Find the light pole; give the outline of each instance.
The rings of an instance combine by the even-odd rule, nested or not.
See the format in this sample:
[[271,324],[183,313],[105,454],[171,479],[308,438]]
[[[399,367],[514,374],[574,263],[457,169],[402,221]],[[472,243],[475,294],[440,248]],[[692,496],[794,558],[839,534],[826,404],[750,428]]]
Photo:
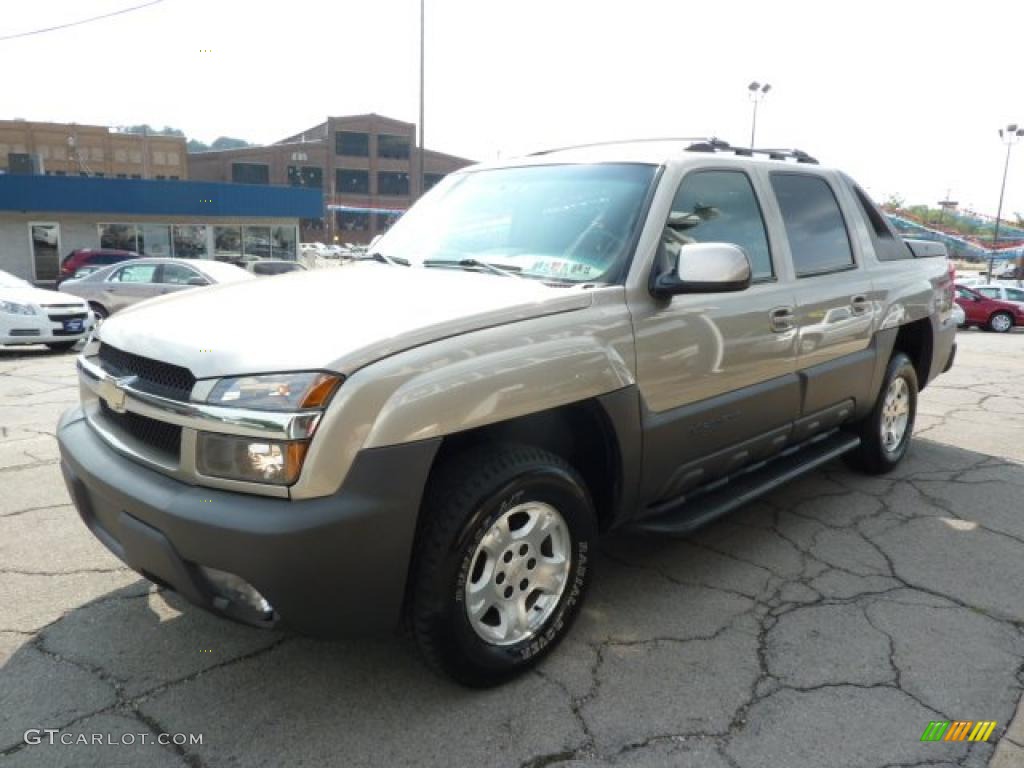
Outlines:
[[754,80],[748,86],[748,94],[753,106],[751,137],[750,148],[753,149],[755,144],[756,124],[758,104],[766,95],[771,89],[771,84],[766,84],[762,85]]
[[1007,147],[1001,188],[993,236],[992,248],[989,261],[988,282],[991,283],[994,270],[994,263],[998,242],[1001,215],[1012,146],[1024,135],[1024,128],[1019,128],[1017,124],[1010,124],[1003,128],[998,129],[1000,138]]

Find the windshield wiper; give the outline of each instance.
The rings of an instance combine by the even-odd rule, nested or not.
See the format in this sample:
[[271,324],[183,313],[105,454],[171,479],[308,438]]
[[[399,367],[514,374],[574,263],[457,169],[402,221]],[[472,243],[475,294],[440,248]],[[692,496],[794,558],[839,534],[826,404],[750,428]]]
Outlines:
[[481,269],[497,275],[509,277],[525,277],[521,274],[521,267],[509,265],[499,265],[472,258],[450,260],[444,259],[428,259],[423,262],[423,267],[458,267],[466,269]]
[[401,257],[394,257],[386,255],[380,252],[374,252],[363,258],[370,260],[374,260],[388,264],[402,266],[410,266],[410,262],[406,259]]

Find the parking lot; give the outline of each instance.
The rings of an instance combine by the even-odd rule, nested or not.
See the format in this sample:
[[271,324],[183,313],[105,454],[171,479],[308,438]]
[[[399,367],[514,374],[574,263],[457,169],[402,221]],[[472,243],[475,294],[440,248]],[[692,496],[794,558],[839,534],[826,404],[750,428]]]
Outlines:
[[[906,462],[891,476],[867,479],[836,463],[683,540],[618,535],[606,540],[594,590],[570,638],[533,674],[498,690],[470,692],[434,675],[416,660],[411,643],[401,638],[325,642],[238,626],[201,612],[124,568],[82,526],[61,481],[54,430],[59,414],[78,399],[73,355],[0,348],[0,762],[10,766],[403,766],[699,766],[703,768],[953,765],[1024,766],[1024,725],[1011,726],[1024,681],[1024,331],[1001,336],[974,330],[960,333],[957,366],[922,394],[915,443]],[[931,720],[998,721],[988,743],[920,742]],[[25,744],[28,729],[60,729],[75,741],[81,735],[104,734],[104,744]],[[201,735],[202,744],[142,744],[159,733]]]

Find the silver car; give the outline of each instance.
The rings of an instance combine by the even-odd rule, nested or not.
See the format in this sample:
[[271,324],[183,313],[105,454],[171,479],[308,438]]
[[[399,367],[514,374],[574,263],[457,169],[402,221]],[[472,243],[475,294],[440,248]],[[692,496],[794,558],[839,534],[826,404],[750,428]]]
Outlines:
[[87,300],[97,317],[101,319],[143,300],[195,287],[254,279],[254,275],[235,265],[214,261],[165,258],[142,258],[109,266],[77,279],[66,281],[60,285],[59,290]]

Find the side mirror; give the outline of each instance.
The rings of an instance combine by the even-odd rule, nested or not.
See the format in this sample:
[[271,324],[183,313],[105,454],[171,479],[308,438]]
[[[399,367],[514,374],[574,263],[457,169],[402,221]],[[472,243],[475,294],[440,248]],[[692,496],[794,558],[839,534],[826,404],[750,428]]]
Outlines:
[[690,243],[680,246],[674,270],[657,276],[652,286],[652,293],[657,297],[662,298],[685,293],[712,293],[741,291],[749,287],[752,277],[750,262],[744,251],[736,245],[725,243]]
[[195,287],[206,286],[210,283],[205,279],[201,277],[196,276],[189,279],[187,283],[188,286],[197,286]]

